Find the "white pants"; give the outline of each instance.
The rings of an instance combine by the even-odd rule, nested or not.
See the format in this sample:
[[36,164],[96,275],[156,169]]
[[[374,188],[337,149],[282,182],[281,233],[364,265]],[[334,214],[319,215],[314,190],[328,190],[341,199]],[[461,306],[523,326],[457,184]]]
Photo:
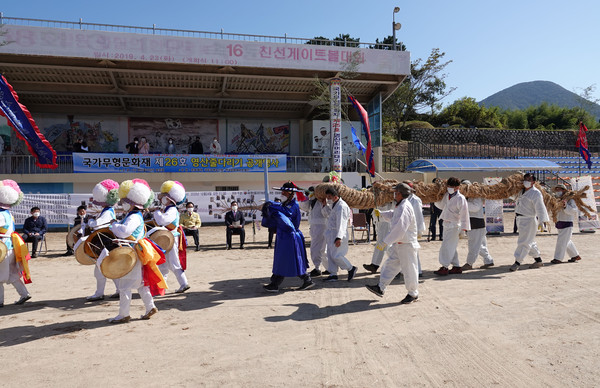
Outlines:
[[517,216],[517,222],[518,234],[517,247],[514,253],[515,261],[522,264],[522,261],[528,254],[535,258],[540,257],[540,252],[535,241],[537,230],[537,221],[535,217],[529,217]]
[[184,271],[181,266],[179,259],[179,236],[175,236],[175,241],[173,247],[170,251],[165,254],[166,262],[158,266],[166,282],[169,271],[173,272],[175,275],[180,287],[184,286],[188,284],[187,278]]
[[347,236],[342,239],[339,247],[336,247],[334,243],[336,236],[326,236],[327,246],[327,250],[328,268],[327,268],[331,275],[337,275],[338,269],[339,268],[346,270],[352,269],[352,265],[346,257],[345,257],[348,251],[348,244],[349,240]]
[[0,303],[4,303],[4,283],[12,284],[20,296],[23,297],[28,295],[27,289],[20,278],[21,271],[16,261],[14,251],[15,250],[11,249],[7,251],[7,255],[4,260],[0,264]]
[[443,240],[440,248],[439,255],[439,262],[442,266],[447,268],[451,264],[458,267],[460,265],[458,258],[457,248],[459,240],[460,229],[460,225],[443,221]]
[[[102,273],[98,266],[94,266],[94,276],[96,280],[96,290],[94,294],[92,295],[95,297],[104,295],[105,287],[107,279]],[[113,283],[115,283],[115,287],[116,287],[116,283],[113,279]],[[117,287],[116,292],[118,292],[118,288]]]
[[322,264],[324,268],[328,268],[328,262],[326,250],[327,250],[327,246],[325,237],[326,225],[324,224],[315,224],[310,226],[310,230],[311,244],[310,248],[311,260],[313,263],[315,269],[319,269]]
[[402,271],[406,288],[409,295],[414,297],[418,296],[418,250],[409,244],[395,244],[388,249],[389,256],[381,268],[379,286],[382,291],[389,285],[398,273]]
[[[389,233],[391,226],[390,222],[381,220],[376,224],[377,232],[377,239],[380,243]],[[379,266],[382,262],[385,254],[387,250],[387,248],[382,251],[376,248],[375,247],[372,257],[371,263]]]
[[554,255],[554,259],[562,261],[565,256],[566,252],[570,258],[580,256],[574,244],[571,240],[572,234],[572,227],[567,227],[569,228],[558,229],[558,233]]
[[[142,265],[140,260],[137,259],[133,269],[127,274],[120,278],[114,280],[115,284],[120,296],[119,307],[119,314],[117,318],[123,318],[130,315],[130,309],[132,290],[136,288],[146,308],[146,313],[155,307],[149,287],[143,285]],[[108,251],[105,247],[101,253],[97,261],[96,266],[100,269],[102,261],[108,256]]]
[[467,232],[468,238],[468,252],[466,260],[468,264],[473,265],[476,261],[478,256],[482,256],[484,264],[492,264],[493,260],[489,253],[488,248],[487,250],[486,228],[480,228],[478,229],[473,229]]
[[[126,289],[124,290],[120,289],[119,292],[120,297],[119,304],[119,317],[122,318],[130,316],[130,307],[132,296],[132,289]],[[147,313],[153,308],[155,308],[155,306],[150,290],[148,286],[142,286],[137,288],[138,293],[140,296],[144,304]]]

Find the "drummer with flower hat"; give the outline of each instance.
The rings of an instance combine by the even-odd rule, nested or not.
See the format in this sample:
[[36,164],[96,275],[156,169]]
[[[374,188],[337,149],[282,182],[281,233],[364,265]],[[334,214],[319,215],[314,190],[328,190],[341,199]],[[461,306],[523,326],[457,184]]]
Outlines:
[[[92,204],[103,208],[100,213],[96,218],[89,218],[87,224],[82,226],[81,230],[84,230],[86,226],[90,228],[94,231],[102,228],[109,227],[112,223],[116,222],[116,216],[114,207],[119,200],[119,183],[111,179],[107,179],[96,184],[92,192]],[[96,279],[96,290],[93,295],[86,297],[86,301],[99,301],[104,299],[104,293],[106,282],[106,278],[102,273],[98,266],[94,266],[94,275]],[[79,239],[75,246],[82,244],[85,239]],[[111,297],[119,297],[118,289]]]
[[174,292],[181,293],[187,291],[190,287],[185,273],[186,265],[186,241],[182,228],[179,224],[180,215],[177,206],[183,203],[186,199],[186,192],[184,186],[178,181],[167,180],[161,186],[158,197],[163,208],[155,210],[153,216],[157,225],[165,227],[174,235],[174,243],[171,250],[165,252],[166,262],[159,267],[165,279],[170,271],[174,273],[179,284],[179,288]]
[[[20,204],[24,197],[23,193],[15,181],[9,179],[0,181],[0,292],[0,307],[4,307],[4,283],[8,283],[14,286],[20,297],[15,304],[20,305],[24,303],[31,298],[24,283],[31,283],[31,277],[29,272],[28,261],[30,257],[25,243],[19,234],[15,232],[14,219],[9,209]],[[23,276],[23,281],[19,278]]]
[[[154,201],[154,193],[146,181],[141,179],[135,179],[121,182],[118,191],[122,206],[126,213],[125,217],[120,222],[112,223],[109,230],[121,241],[128,239],[138,244],[144,237],[145,231],[142,210],[148,207]],[[141,319],[148,319],[158,311],[154,303],[150,289],[150,282],[146,275],[148,271],[143,271],[143,264],[141,260],[136,259],[132,269],[127,273],[114,279],[119,291],[119,313],[116,317],[109,319],[109,323],[125,323],[130,321],[130,309],[132,290],[136,288],[147,310]],[[108,252],[106,247],[99,257],[96,264],[106,276],[111,277],[106,273],[111,267],[103,268],[103,261],[108,259]],[[163,280],[159,271],[158,276]]]

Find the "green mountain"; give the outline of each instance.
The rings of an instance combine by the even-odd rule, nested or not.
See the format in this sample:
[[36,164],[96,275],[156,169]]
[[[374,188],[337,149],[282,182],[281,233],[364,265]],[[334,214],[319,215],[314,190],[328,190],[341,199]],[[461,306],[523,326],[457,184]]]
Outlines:
[[[569,108],[581,106],[581,97],[557,84],[549,81],[531,81],[517,84],[491,95],[478,103],[487,107],[496,106],[503,109],[518,110],[524,109],[530,106],[537,106],[545,102],[551,105],[555,105]],[[600,119],[600,105],[594,104],[585,108],[598,119]]]

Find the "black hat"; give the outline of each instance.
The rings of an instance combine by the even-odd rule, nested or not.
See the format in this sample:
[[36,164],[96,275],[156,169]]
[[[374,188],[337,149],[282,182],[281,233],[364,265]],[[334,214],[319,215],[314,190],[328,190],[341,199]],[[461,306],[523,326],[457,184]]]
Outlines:
[[297,187],[294,183],[290,182],[285,182],[280,188],[274,187],[272,188],[275,190],[282,191],[299,192],[303,192],[304,190]]

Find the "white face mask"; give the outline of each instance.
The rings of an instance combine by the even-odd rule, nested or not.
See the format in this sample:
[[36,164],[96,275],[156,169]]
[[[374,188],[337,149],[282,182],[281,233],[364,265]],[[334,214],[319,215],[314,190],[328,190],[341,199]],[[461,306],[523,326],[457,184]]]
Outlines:
[[525,188],[529,188],[532,187],[532,182],[528,181],[524,181],[523,184]]
[[447,191],[449,194],[453,194],[455,191],[455,189],[450,187],[449,187],[448,186]]
[[33,215],[35,217],[39,217],[41,213],[39,212],[34,212]]
[[187,210],[190,214],[193,213],[194,208],[187,208]]
[[217,143],[217,139],[215,139],[214,138],[213,143]]
[[556,191],[555,193],[556,197],[562,197],[564,193],[562,192],[564,191]]
[[331,206],[333,204],[333,200],[332,199],[328,199],[326,200],[327,204],[327,205]]
[[170,139],[169,144],[172,144],[174,142],[171,140]]
[[122,205],[123,209],[127,212],[131,210],[132,206],[130,203],[126,202],[125,201]]
[[236,212],[238,210],[238,206],[232,206],[232,211]]
[[171,202],[167,197],[163,197],[161,200],[161,203],[166,206],[170,204]]

